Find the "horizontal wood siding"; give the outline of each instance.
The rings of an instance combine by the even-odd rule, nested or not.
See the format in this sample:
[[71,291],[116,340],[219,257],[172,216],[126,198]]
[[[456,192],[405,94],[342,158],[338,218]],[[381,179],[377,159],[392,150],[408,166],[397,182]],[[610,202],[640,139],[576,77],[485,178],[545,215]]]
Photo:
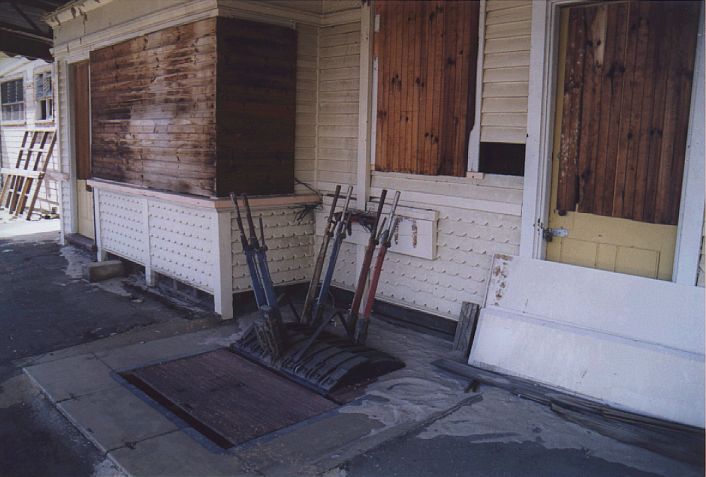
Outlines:
[[92,130],[92,167],[94,177],[177,192],[210,196],[216,192],[216,131],[215,127],[216,71],[216,19],[209,19],[169,28],[93,51],[90,55]]
[[[295,153],[295,176],[298,180],[314,186],[316,178],[316,125],[317,103],[317,81],[318,77],[317,64],[318,42],[318,27],[299,25],[298,30],[297,65],[296,106]],[[295,193],[306,193],[311,192],[303,184],[295,184]]]
[[360,44],[360,22],[320,28],[319,47],[318,109],[317,180],[318,188],[323,191],[333,191],[336,184],[355,184],[357,154]]
[[[12,79],[23,78],[25,112],[23,121],[3,124],[0,128],[0,166],[5,167],[14,167],[23,137],[26,129],[40,128],[45,129],[55,127],[55,121],[41,121],[37,119],[34,78],[36,73],[51,71],[51,69],[47,69],[50,65],[41,60],[25,61],[5,77],[0,77],[0,82]],[[50,211],[54,209],[59,210],[59,198],[57,181],[45,177],[40,188],[35,208],[40,211]],[[61,154],[57,145],[47,167],[47,171],[59,171]],[[52,77],[54,97],[56,102],[56,78]],[[18,61],[14,57],[6,61]]]
[[485,142],[516,143],[525,143],[527,127],[527,105],[529,73],[531,4],[529,0],[514,1],[500,0],[487,0],[486,5],[483,68],[483,79],[480,141]]
[[575,8],[570,9],[561,133],[558,210],[570,210],[655,223],[677,225],[685,158],[698,23],[699,3],[690,2],[628,2]]
[[254,194],[286,194],[294,191],[294,169],[297,45],[297,31],[290,28],[229,18],[218,18],[217,40],[218,44],[216,120],[217,132],[217,195],[225,195],[233,191],[242,191]]
[[224,196],[233,191],[255,194],[284,194],[293,192],[294,174],[296,68],[296,31],[290,28],[234,19],[212,18],[162,30],[91,52],[91,90],[93,123],[92,138],[93,173],[95,177],[177,192],[209,196]]
[[386,2],[376,2],[376,13],[380,26],[374,37],[374,54],[378,62],[376,153],[375,163],[376,170],[431,175],[465,176],[468,137],[475,114],[475,82],[477,46],[478,2]]

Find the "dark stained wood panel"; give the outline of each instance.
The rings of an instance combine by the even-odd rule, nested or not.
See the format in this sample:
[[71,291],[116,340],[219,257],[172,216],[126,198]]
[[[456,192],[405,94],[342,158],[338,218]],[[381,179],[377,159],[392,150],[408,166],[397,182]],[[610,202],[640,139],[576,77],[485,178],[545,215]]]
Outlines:
[[663,224],[677,224],[685,158],[699,11],[699,2],[670,2],[612,2],[571,8],[569,12],[569,36],[567,40],[557,203],[558,211],[576,211]]
[[224,448],[228,448],[287,427],[337,408],[337,404],[228,350],[223,349],[150,366],[123,373],[125,378]]
[[[217,117],[218,145],[217,186],[219,190],[265,194],[278,194],[294,192],[294,156],[295,134],[297,33],[294,29],[233,19],[218,18],[218,66]],[[253,192],[254,182],[258,188]]]
[[254,194],[282,194],[294,192],[294,149],[297,33],[290,28],[225,18],[211,18],[158,31],[91,52],[92,162],[95,177],[169,191],[205,196],[225,196],[233,191]]
[[93,173],[95,177],[176,192],[209,196],[215,194],[216,160],[215,98],[216,92],[216,19],[208,19],[159,31],[90,52],[91,84]]
[[464,176],[467,168],[467,144],[474,117],[478,27],[478,2],[437,1],[379,1],[375,3],[376,13],[379,17],[380,27],[374,38],[374,53],[378,61],[376,153],[376,170],[432,175]]
[[91,152],[90,148],[91,144],[90,133],[90,108],[89,103],[90,99],[89,84],[89,61],[82,61],[71,65],[71,95],[73,106],[72,116],[73,120],[74,140],[74,149],[76,168],[76,175],[77,179],[85,180],[91,178]]

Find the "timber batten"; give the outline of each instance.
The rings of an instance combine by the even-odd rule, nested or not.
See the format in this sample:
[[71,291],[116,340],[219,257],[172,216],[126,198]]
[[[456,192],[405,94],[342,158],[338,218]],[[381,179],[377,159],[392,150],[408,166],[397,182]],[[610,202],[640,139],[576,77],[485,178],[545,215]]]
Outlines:
[[92,159],[94,177],[158,189],[203,196],[223,196],[235,191],[257,194],[292,193],[294,184],[294,134],[296,79],[296,32],[288,28],[226,18],[211,18],[165,29],[91,52],[91,91],[93,124]]

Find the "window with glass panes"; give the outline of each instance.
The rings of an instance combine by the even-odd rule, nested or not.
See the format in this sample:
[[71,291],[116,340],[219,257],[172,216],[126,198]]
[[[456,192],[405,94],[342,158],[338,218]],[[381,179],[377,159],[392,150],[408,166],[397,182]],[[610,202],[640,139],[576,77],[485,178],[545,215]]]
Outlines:
[[17,79],[1,83],[0,84],[0,100],[2,111],[2,121],[14,121],[23,120],[25,108],[24,103],[24,98],[23,79]]
[[52,81],[51,72],[46,72],[35,75],[35,95],[37,120],[52,120],[54,117],[52,90]]

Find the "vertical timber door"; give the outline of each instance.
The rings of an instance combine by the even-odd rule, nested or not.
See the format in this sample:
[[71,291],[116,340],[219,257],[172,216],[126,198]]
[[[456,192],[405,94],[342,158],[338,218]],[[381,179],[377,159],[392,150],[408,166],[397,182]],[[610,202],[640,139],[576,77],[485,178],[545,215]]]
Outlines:
[[551,207],[547,231],[547,260],[666,280],[672,276],[686,147],[700,2],[646,2],[618,1],[574,6],[562,9],[561,18],[552,167]]
[[72,90],[71,92],[73,113],[72,117],[74,141],[74,156],[76,171],[76,182],[78,229],[78,233],[88,238],[95,239],[93,195],[86,182],[91,176],[90,127],[89,61],[83,61],[71,65]]

